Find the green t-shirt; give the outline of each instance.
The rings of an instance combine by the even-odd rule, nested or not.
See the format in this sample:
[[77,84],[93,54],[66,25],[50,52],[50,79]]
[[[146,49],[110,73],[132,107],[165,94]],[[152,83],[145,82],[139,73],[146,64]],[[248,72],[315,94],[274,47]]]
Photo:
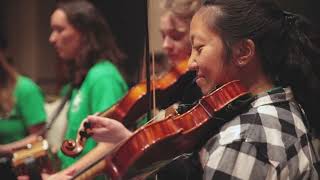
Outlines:
[[[81,86],[79,89],[74,89],[72,93],[69,110],[68,111],[68,123],[65,138],[68,139],[76,139],[78,129],[82,121],[89,115],[95,114],[97,112],[101,112],[109,108],[125,95],[128,88],[126,83],[117,69],[111,62],[107,61],[101,61],[96,64],[90,69]],[[74,158],[66,156],[60,151],[58,152],[58,156],[61,161],[62,169],[64,169],[71,165],[96,146],[96,142],[91,138],[89,138],[82,152],[78,157]]]
[[44,98],[42,93],[39,87],[30,79],[26,77],[22,76],[18,76],[16,86],[14,91],[15,105],[8,118],[0,118],[0,144],[5,144],[13,142],[21,139],[28,135],[28,127],[42,123],[46,122],[46,115],[44,107]]

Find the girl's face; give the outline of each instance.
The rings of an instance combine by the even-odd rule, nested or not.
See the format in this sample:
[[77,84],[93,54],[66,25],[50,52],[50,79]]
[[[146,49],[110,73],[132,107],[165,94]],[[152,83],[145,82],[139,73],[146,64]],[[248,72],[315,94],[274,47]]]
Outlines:
[[216,32],[209,29],[207,25],[204,21],[203,14],[199,13],[196,13],[191,22],[190,31],[190,38],[192,47],[192,51],[191,56],[189,60],[189,69],[194,70],[197,72],[196,82],[199,87],[204,95],[209,93],[218,87],[234,79],[236,71],[231,59],[227,61],[223,42],[220,35]]
[[77,58],[78,52],[80,51],[81,37],[81,33],[72,26],[68,21],[66,14],[62,10],[58,9],[56,10],[55,10],[51,17],[51,25],[52,31],[50,36],[49,41],[53,45],[61,59],[68,60]]
[[189,58],[191,51],[191,46],[189,40],[189,24],[177,18],[170,14],[166,14],[161,17],[160,26],[160,30],[162,35],[163,41],[162,47],[165,52],[168,56],[171,61],[175,62],[187,59]]

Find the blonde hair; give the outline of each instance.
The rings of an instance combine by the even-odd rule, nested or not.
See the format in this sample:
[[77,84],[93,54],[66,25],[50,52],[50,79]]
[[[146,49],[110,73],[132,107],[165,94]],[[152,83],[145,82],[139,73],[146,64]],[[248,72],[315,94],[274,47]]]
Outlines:
[[163,12],[162,12],[163,14],[168,13],[170,13],[177,17],[182,19],[185,20],[190,21],[197,10],[200,8],[201,4],[201,0],[160,0],[160,8],[161,8]]
[[0,117],[7,117],[13,108],[15,104],[15,99],[13,95],[14,93],[14,89],[16,84],[17,78],[17,72],[6,62],[4,54],[0,51],[0,103]]

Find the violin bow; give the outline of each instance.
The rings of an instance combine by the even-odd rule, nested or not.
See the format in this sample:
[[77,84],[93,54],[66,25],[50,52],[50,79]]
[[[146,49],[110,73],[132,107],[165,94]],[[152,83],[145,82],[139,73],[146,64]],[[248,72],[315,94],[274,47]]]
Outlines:
[[148,25],[149,27],[148,12],[148,7],[149,5],[148,0],[144,0],[145,10],[145,50],[144,54],[145,52],[144,58],[145,56],[146,74],[146,85],[147,91],[146,98],[148,99],[147,102],[147,109],[148,107],[147,114],[147,120],[150,120],[151,118],[152,103],[151,90],[151,83],[150,74],[151,76],[150,69],[150,63],[149,46],[149,30]]

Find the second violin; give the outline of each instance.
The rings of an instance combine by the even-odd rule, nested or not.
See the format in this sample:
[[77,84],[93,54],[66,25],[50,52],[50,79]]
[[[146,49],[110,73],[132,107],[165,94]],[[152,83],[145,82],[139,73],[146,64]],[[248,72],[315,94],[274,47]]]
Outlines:
[[[156,103],[157,107],[162,108],[167,107],[175,102],[180,101],[183,95],[182,92],[192,83],[195,76],[195,72],[189,71],[188,72],[187,61],[186,59],[175,66],[173,66],[169,72],[157,80],[152,81],[152,87],[155,89],[151,89],[151,94],[155,93],[157,101]],[[106,117],[118,120],[125,124],[125,126],[129,128],[133,126],[135,121],[139,119],[146,112],[147,108],[147,91],[146,84],[147,83],[143,82],[138,84],[129,90],[127,94],[117,103],[110,108],[105,111],[96,115]],[[65,140],[61,147],[62,152],[69,156],[74,157],[78,155],[82,150],[87,138],[90,136],[85,130],[91,126],[88,124],[84,124],[84,131],[80,131],[79,135],[76,141],[70,140]]]

